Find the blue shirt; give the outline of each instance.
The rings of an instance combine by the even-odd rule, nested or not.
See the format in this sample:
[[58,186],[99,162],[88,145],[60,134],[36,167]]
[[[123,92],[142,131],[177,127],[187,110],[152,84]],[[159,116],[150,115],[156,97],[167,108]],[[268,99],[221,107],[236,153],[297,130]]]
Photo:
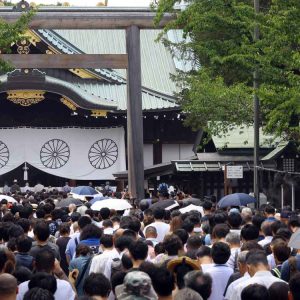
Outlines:
[[[281,271],[281,279],[287,282],[289,282],[290,278],[290,268],[289,261],[287,260],[282,264]],[[298,254],[295,256],[296,260],[297,270],[300,271],[300,254]]]

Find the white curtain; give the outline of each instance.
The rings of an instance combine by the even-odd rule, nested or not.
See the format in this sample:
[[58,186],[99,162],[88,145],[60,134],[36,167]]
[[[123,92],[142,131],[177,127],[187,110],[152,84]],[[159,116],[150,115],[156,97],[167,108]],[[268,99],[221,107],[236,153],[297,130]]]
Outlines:
[[50,174],[71,179],[80,180],[105,180],[114,178],[112,174],[126,169],[125,154],[124,128],[54,128],[31,128],[20,127],[16,128],[0,128],[0,175],[4,174],[12,170],[26,162],[39,169]]

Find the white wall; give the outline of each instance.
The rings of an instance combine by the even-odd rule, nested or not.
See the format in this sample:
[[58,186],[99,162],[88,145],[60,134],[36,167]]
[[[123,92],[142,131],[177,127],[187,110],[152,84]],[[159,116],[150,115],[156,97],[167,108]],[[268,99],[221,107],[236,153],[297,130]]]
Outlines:
[[181,160],[186,159],[194,155],[194,153],[192,149],[193,148],[193,144],[163,144],[162,147],[162,162],[169,162],[172,160]]
[[153,144],[144,144],[144,165],[145,167],[152,166],[153,164]]

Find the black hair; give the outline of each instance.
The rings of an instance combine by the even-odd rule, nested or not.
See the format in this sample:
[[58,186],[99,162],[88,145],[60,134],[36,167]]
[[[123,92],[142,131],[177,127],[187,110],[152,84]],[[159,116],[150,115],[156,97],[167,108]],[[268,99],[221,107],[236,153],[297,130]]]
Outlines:
[[130,254],[134,260],[144,260],[147,258],[148,252],[148,247],[146,243],[143,241],[139,240],[130,244],[128,249]]
[[192,271],[186,275],[184,279],[185,281],[185,286],[197,292],[201,296],[203,300],[207,300],[210,297],[212,289],[212,279],[210,275],[206,273],[207,274],[200,272],[202,271]]
[[131,217],[129,216],[122,216],[120,220],[120,228],[125,229],[127,229],[129,225],[129,224],[131,221]]
[[230,231],[230,229],[227,224],[216,224],[214,228],[213,227],[212,236],[213,240],[215,238],[220,239],[225,238]]
[[270,299],[268,290],[264,285],[256,284],[250,284],[243,289],[241,295],[241,300],[259,300],[263,299],[264,300],[268,300]]
[[59,208],[55,208],[52,212],[51,210],[51,214],[52,220],[62,219],[63,215],[64,215],[64,211],[63,210]]
[[274,207],[270,205],[266,205],[266,206],[264,210],[265,213],[268,214],[273,214],[274,216],[275,212],[275,208]]
[[82,256],[86,256],[90,254],[92,253],[90,252],[92,252],[90,247],[84,244],[79,243],[76,247],[76,257]]
[[206,199],[202,205],[203,209],[206,210],[211,210],[213,205],[214,204],[210,201],[207,201]]
[[182,229],[186,230],[189,234],[193,232],[195,224],[188,218],[190,217],[186,218],[183,222],[181,228],[182,226]]
[[23,234],[24,235],[19,236],[16,240],[16,244],[18,252],[26,253],[29,252],[32,246],[32,241],[28,236]]
[[84,227],[81,232],[80,236],[80,240],[85,240],[91,238],[93,238],[100,239],[102,234],[102,230],[100,228],[93,224],[89,224],[85,226]]
[[257,239],[259,236],[259,229],[255,226],[250,224],[246,224],[241,230],[241,237],[246,241],[257,240]]
[[38,286],[27,291],[24,296],[23,300],[54,300],[54,297],[52,293],[45,289],[39,288]]
[[164,219],[165,214],[165,210],[163,208],[157,207],[159,208],[155,208],[153,212],[154,218],[158,220],[160,220]]
[[36,211],[36,217],[39,219],[43,219],[45,217],[46,213],[44,209],[42,208],[38,208]]
[[243,221],[241,216],[240,214],[236,212],[233,212],[228,215],[228,223],[231,228],[239,228],[241,226],[242,222]]
[[264,251],[261,251],[253,249],[249,251],[246,256],[246,262],[247,264],[256,266],[260,264],[262,264],[268,266],[268,263],[266,255]]
[[112,275],[111,280],[111,285],[113,294],[115,294],[115,290],[116,286],[123,284],[124,280],[125,277],[127,273],[123,271],[119,271]]
[[18,266],[14,271],[12,275],[17,279],[19,285],[20,284],[24,282],[30,280],[32,276],[32,272],[26,267],[22,266]]
[[187,241],[187,248],[190,250],[195,249],[193,250],[198,250],[202,245],[202,240],[199,236],[195,235],[196,236],[190,236]]
[[265,216],[264,216],[260,214],[257,214],[253,216],[252,220],[252,224],[256,226],[259,230],[261,227],[262,223],[266,220]]
[[171,256],[178,255],[179,249],[180,251],[183,247],[183,245],[180,238],[176,235],[174,234],[169,235],[165,236],[163,243],[165,249],[169,256]]
[[300,227],[300,217],[296,215],[292,215],[291,217],[290,215],[290,218],[288,222],[288,227]]
[[92,223],[92,221],[90,217],[88,216],[81,216],[78,220],[78,225],[81,230],[83,230],[85,226],[86,226]]
[[125,229],[123,233],[122,232],[122,236],[126,236],[132,238],[132,239],[136,239],[137,233],[134,231],[129,229]]
[[163,243],[159,243],[154,246],[154,250],[156,257],[158,254],[162,254],[165,253],[165,248]]
[[174,272],[176,276],[176,281],[178,288],[179,289],[185,288],[184,287],[185,283],[184,282],[184,276],[188,273],[192,271],[193,271],[193,267],[187,264],[187,263],[183,263],[178,265],[174,268]]
[[181,240],[183,245],[185,245],[189,237],[189,236],[188,232],[185,229],[181,228],[176,230],[172,233],[178,236]]
[[228,244],[221,242],[217,242],[213,244],[211,251],[212,258],[215,264],[225,264],[228,260],[231,254],[230,248]]
[[141,223],[138,218],[134,217],[133,216],[130,222],[129,221],[128,229],[129,229],[135,232],[135,233],[139,233],[139,232],[141,228]]
[[291,293],[293,297],[293,300],[300,300],[300,273],[297,273],[290,279],[289,284],[289,288]]
[[130,270],[133,266],[133,264],[129,256],[125,254],[123,254],[121,260],[122,265],[124,270]]
[[31,289],[37,287],[48,290],[50,292],[53,294],[56,292],[57,288],[57,282],[55,277],[54,276],[44,272],[39,272],[34,274],[28,284],[28,288]]
[[8,230],[9,238],[9,239],[14,238],[16,238],[24,234],[24,232],[23,228],[19,225],[17,225],[13,224],[13,226],[12,224]]
[[173,274],[165,268],[156,268],[154,275],[151,278],[153,287],[158,296],[162,297],[166,297],[171,295],[175,287],[175,279]]
[[18,225],[22,227],[25,233],[27,233],[30,229],[30,222],[29,220],[24,218],[20,218],[16,223]]
[[125,236],[122,236],[118,237],[115,241],[115,248],[116,248],[121,252],[125,250],[127,248],[129,248],[130,244],[134,242],[134,241],[131,237]]
[[102,219],[103,220],[108,219],[110,215],[110,209],[105,207],[103,208],[101,208],[99,213]]
[[47,249],[43,249],[39,251],[38,251],[35,258],[35,268],[37,272],[43,272],[50,273],[52,270],[54,266],[55,260],[55,255],[53,251]]
[[21,206],[19,208],[19,214],[20,218],[22,218],[29,219],[29,218],[32,214],[33,213],[33,209],[31,205],[29,204],[25,204],[27,205]]
[[113,236],[111,236],[113,235],[103,234],[101,238],[101,244],[106,248],[112,248],[113,246]]
[[79,212],[73,212],[70,217],[71,217],[71,220],[73,223],[76,222],[80,219],[81,215]]
[[289,299],[288,295],[289,291],[289,287],[287,283],[283,282],[274,282],[268,289],[270,297],[270,300],[287,300]]
[[197,252],[197,254],[196,254],[198,258],[201,258],[207,256],[211,257],[211,248],[207,246],[203,245],[202,245]]
[[291,249],[288,246],[286,242],[277,242],[279,243],[275,243],[275,244],[273,247],[273,252],[274,256],[278,261],[278,262],[282,263],[288,259],[291,253]]
[[49,238],[50,234],[49,225],[44,221],[38,221],[35,225],[33,231],[34,234],[38,239],[39,240],[43,242],[47,240]]
[[264,236],[272,236],[272,230],[271,225],[272,223],[268,221],[264,221],[261,226],[261,231],[263,232]]
[[60,224],[59,227],[59,231],[60,235],[69,234],[70,232],[70,227],[69,223],[65,223],[67,222]]
[[103,274],[99,273],[91,273],[90,275],[85,278],[83,286],[84,293],[89,296],[93,296],[108,297],[109,294],[111,290],[111,286],[109,281]]
[[102,222],[102,226],[106,228],[107,227],[113,227],[113,222],[109,219],[107,219]]
[[223,212],[219,212],[215,213],[215,214],[213,218],[214,223],[217,224],[222,224],[226,223],[227,219],[227,215]]

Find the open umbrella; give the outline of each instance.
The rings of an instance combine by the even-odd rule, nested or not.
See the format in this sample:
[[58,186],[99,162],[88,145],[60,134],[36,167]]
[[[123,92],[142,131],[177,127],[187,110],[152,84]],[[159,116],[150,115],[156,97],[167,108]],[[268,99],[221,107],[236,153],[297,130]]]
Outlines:
[[8,201],[10,203],[17,203],[17,199],[16,201],[13,197],[5,195],[0,195],[0,200],[4,199]]
[[151,205],[150,208],[152,210],[158,208],[166,209],[167,208],[173,205],[177,204],[177,201],[170,199],[166,200],[161,200]]
[[221,208],[233,206],[247,206],[247,204],[254,203],[256,202],[256,199],[253,197],[247,194],[243,193],[233,193],[235,194],[230,194],[224,197],[218,202],[218,206]]
[[71,198],[67,198],[65,199],[60,200],[62,201],[57,202],[56,207],[60,208],[64,207],[68,207],[71,204],[75,204],[77,206],[82,206],[83,204],[79,199]]
[[118,199],[113,199],[109,198],[111,199],[107,199],[100,201],[95,202],[91,207],[92,210],[99,211],[102,209],[100,208],[106,208],[113,209],[119,211],[120,211],[132,208],[132,207],[126,200]]
[[95,203],[99,201],[102,201],[106,199],[109,199],[109,197],[105,197],[100,195],[101,196],[94,196],[94,198],[88,202],[93,205]]
[[191,204],[183,208],[179,209],[179,210],[182,214],[187,213],[191,211],[196,211],[200,212],[202,216],[204,215],[204,211],[202,206],[197,206],[193,204]]
[[88,186],[79,186],[72,189],[72,191],[73,194],[88,196],[89,195],[94,195],[99,193],[92,187]]

